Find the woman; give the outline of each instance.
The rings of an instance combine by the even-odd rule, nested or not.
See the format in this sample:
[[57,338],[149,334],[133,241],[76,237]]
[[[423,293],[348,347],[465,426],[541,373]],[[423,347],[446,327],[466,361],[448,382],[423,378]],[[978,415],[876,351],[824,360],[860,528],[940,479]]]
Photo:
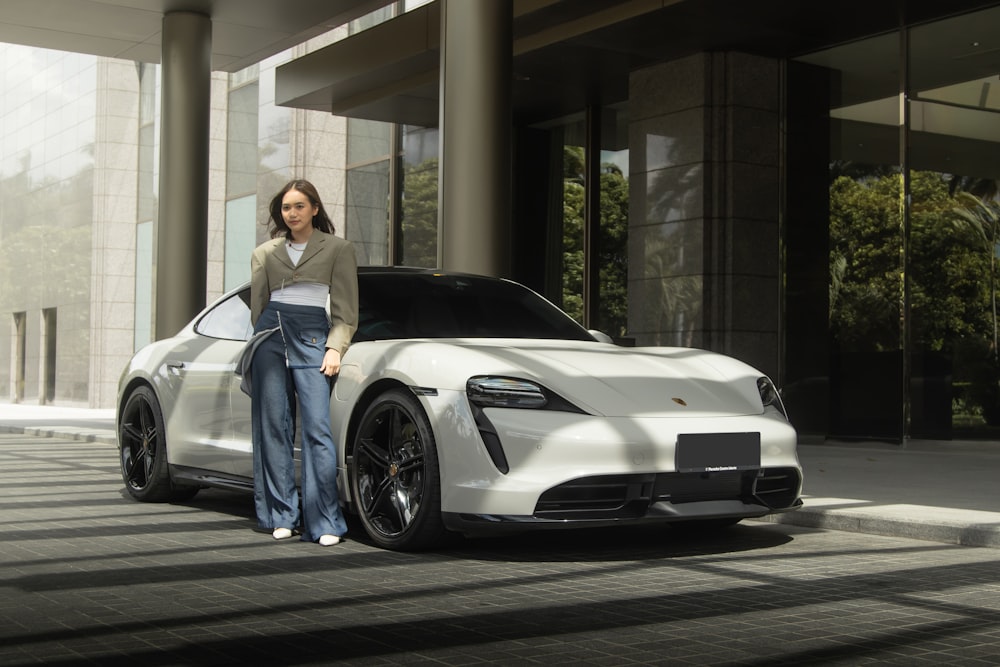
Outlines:
[[[329,408],[332,384],[357,325],[358,309],[357,265],[353,245],[337,236],[314,186],[306,180],[292,180],[270,202],[271,239],[254,249],[251,261],[251,318],[256,332],[272,331],[254,352],[251,363],[253,381],[251,391],[255,505],[259,528],[272,532],[274,539],[288,539],[301,530],[301,539],[329,546],[339,543],[347,528],[339,503],[336,448],[333,440]],[[296,398],[301,419],[301,517],[295,478],[294,453]]]

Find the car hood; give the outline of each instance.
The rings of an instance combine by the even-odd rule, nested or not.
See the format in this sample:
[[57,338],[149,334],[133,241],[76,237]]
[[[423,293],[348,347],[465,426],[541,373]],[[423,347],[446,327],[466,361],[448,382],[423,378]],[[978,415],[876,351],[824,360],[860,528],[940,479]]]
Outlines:
[[405,365],[399,354],[392,354],[397,368],[405,366],[413,375],[412,381],[420,385],[463,390],[469,377],[480,375],[500,375],[534,380],[589,413],[606,416],[632,416],[706,417],[761,414],[763,410],[756,383],[762,373],[738,360],[708,351],[690,348],[626,348],[600,343],[553,340],[464,339],[449,341],[409,341],[405,343]]

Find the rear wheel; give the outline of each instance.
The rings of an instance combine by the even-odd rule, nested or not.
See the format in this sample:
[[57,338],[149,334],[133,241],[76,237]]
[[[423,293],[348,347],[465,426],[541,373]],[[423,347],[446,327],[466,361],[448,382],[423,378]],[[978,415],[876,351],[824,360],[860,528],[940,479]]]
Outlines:
[[364,413],[356,436],[350,472],[352,495],[361,521],[369,537],[381,547],[396,550],[419,550],[439,544],[445,533],[441,515],[439,466],[434,438],[428,419],[416,398],[405,389],[393,389],[379,396]]
[[147,386],[139,386],[131,393],[126,401],[119,421],[120,467],[127,492],[135,499],[146,502],[161,502],[191,498],[197,493],[198,487],[173,485],[170,479],[166,453],[166,445],[162,414],[154,392]]

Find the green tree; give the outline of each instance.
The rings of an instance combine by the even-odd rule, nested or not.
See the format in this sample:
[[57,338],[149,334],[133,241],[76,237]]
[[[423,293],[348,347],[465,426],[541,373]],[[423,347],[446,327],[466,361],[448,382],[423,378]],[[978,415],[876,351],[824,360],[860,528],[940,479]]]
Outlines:
[[830,242],[831,246],[830,323],[833,336],[843,351],[881,351],[898,349],[901,283],[900,253],[901,249],[899,202],[900,181],[898,174],[865,179],[856,179],[841,175],[833,181],[830,191]]
[[[830,295],[832,332],[842,351],[883,351],[899,349],[902,288],[902,234],[900,208],[901,180],[899,174],[884,174],[869,178],[836,177],[831,187],[831,272]],[[949,351],[958,339],[992,335],[990,288],[991,253],[983,252],[984,245],[991,247],[993,237],[977,217],[975,225],[956,213],[956,199],[949,194],[949,179],[936,172],[914,172],[911,178],[910,291],[911,337],[916,350]]]
[[402,208],[402,231],[403,265],[431,268],[437,267],[438,170],[438,158],[431,158],[417,165],[406,167]]
[[[997,360],[996,259],[1000,210],[987,189],[974,179],[969,181],[982,196],[956,187],[956,177],[934,172],[912,172],[910,182],[909,277],[911,353],[940,353],[950,360],[956,414],[974,415],[978,409],[988,423],[1000,423],[1000,364]],[[900,214],[900,174],[874,173],[865,176],[856,170],[850,175],[836,176],[831,185],[830,326],[837,349],[845,353],[900,350],[902,283],[902,220]]]
[[[628,183],[620,169],[615,165],[608,163],[602,166],[600,177],[600,234],[597,244],[596,264],[599,268],[598,322],[594,326],[614,337],[626,336],[627,331],[627,293]],[[578,321],[583,322],[583,298],[584,263],[583,234],[585,197],[584,177],[585,169],[583,148],[567,146],[564,151],[563,226],[563,275],[562,308]]]

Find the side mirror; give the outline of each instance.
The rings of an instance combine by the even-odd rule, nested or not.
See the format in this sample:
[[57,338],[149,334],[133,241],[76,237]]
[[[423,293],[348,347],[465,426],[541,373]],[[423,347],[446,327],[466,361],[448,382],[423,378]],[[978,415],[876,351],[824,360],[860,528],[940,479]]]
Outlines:
[[610,336],[603,332],[598,330],[588,330],[588,333],[598,342],[611,344],[615,344],[613,340]]

